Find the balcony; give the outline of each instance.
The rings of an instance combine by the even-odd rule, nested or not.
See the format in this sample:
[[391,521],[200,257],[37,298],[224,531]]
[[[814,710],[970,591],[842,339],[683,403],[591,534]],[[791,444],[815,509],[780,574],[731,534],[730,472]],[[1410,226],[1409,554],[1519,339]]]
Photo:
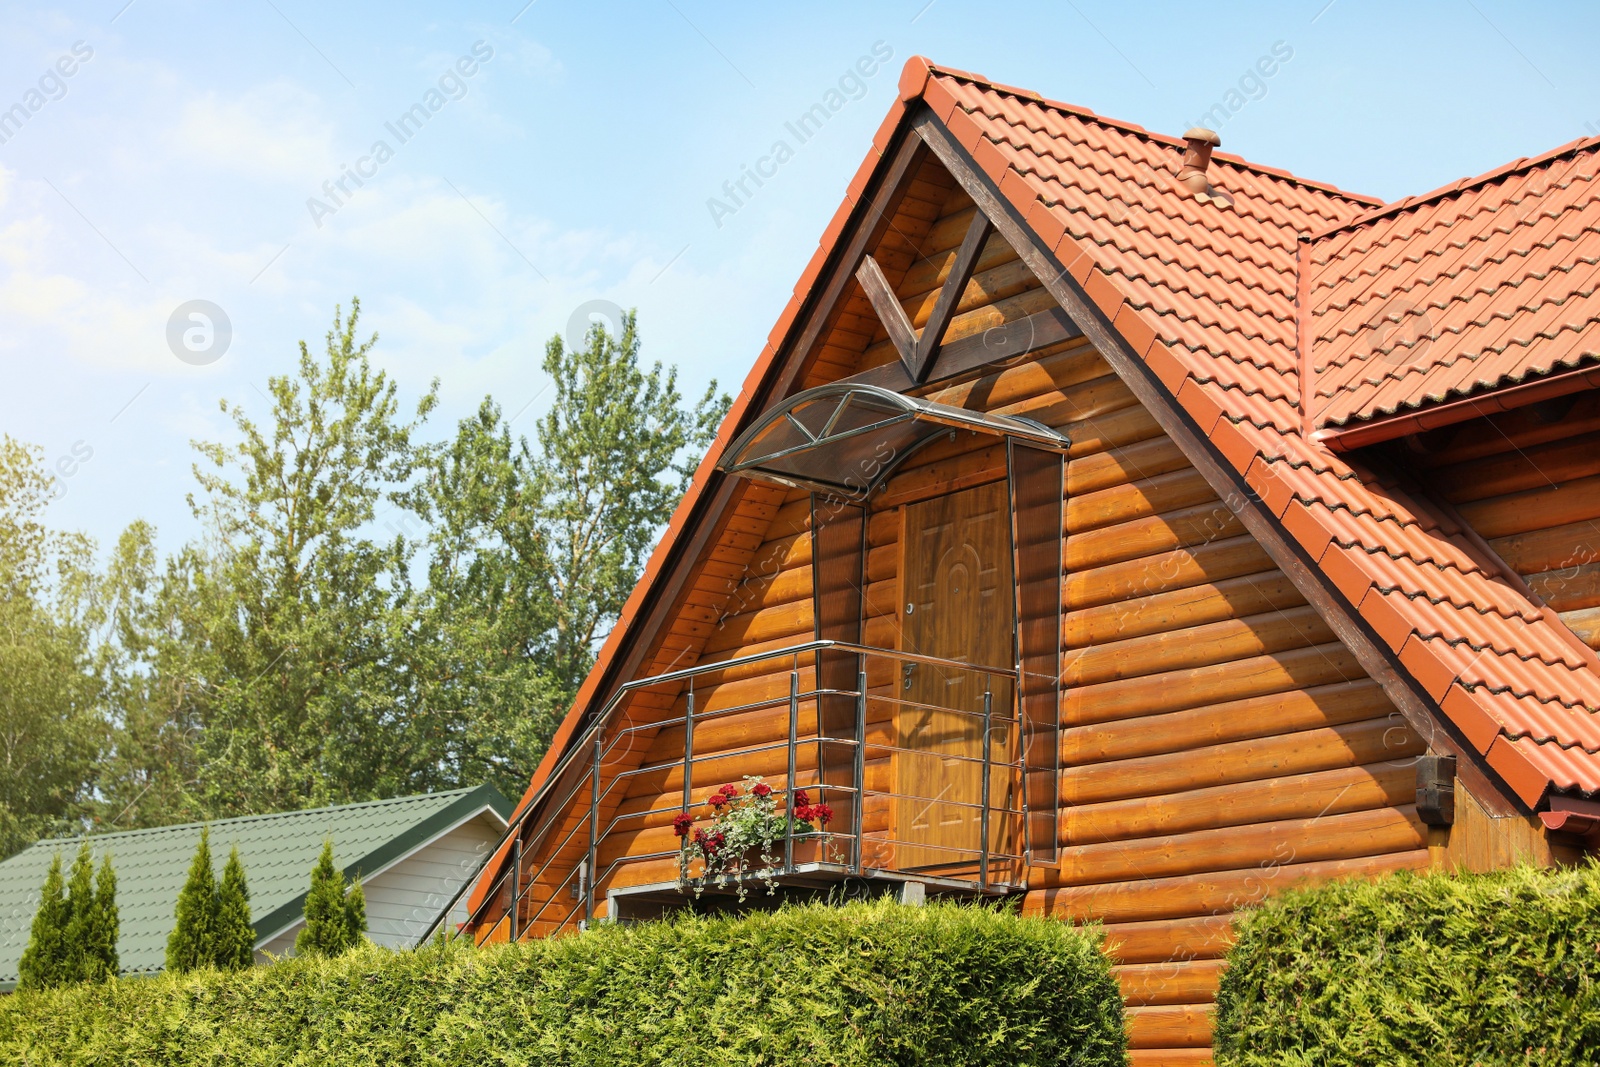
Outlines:
[[[514,838],[512,860],[484,904],[502,919],[500,937],[550,936],[599,919],[645,918],[691,902],[826,891],[847,883],[918,883],[926,893],[998,896],[1022,889],[1033,838],[1053,853],[1056,830],[1054,774],[1055,719],[1034,730],[1023,716],[1016,672],[854,644],[822,640],[632,681],[621,689],[556,769],[535,803],[544,813],[535,836]],[[769,785],[783,831],[740,872],[706,871],[701,860],[683,866],[674,821],[687,814],[700,829],[712,825],[708,797],[724,783],[740,784],[755,775]],[[809,801],[833,809],[825,828],[784,818],[802,790]],[[1049,768],[1030,764],[1028,753],[1048,753]]]

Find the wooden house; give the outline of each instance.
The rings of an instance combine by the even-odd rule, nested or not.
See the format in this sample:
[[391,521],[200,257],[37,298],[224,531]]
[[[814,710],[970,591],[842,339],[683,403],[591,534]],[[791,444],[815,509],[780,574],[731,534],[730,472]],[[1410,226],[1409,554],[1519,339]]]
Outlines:
[[893,107],[514,817],[512,830],[470,895],[471,927],[479,939],[543,937],[689,905],[678,832],[712,824],[711,791],[759,775],[785,807],[801,789],[834,811],[822,832],[786,832],[769,872],[785,894],[872,890],[1019,899],[1026,913],[1105,922],[1139,1064],[1209,1063],[1210,1010],[1235,909],[1305,879],[1567,862],[1595,849],[1600,818],[1600,361],[1600,140],[1583,142],[1391,205],[1220,153],[1210,130],[1169,137],[913,58]]

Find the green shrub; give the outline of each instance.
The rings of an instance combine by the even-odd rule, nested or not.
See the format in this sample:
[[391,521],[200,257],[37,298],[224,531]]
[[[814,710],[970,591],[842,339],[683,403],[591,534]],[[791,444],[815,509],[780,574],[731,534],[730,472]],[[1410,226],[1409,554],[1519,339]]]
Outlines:
[[1339,882],[1285,894],[1243,917],[1219,992],[1216,1028],[1217,1062],[1224,1067],[1267,1065],[1586,1065],[1600,1063],[1600,865],[1557,871],[1521,869],[1471,877],[1396,875],[1376,881]]
[[205,971],[14,996],[0,1006],[0,1061],[41,1065],[93,1063],[395,1065],[819,1065],[1122,1065],[1125,1059],[1121,1004],[1094,935],[1057,922],[947,905],[914,908],[880,902],[839,907],[811,905],[735,919],[690,917],[633,926],[602,926],[585,935],[476,950],[460,941],[397,953],[366,945],[337,958],[298,958],[239,972]]

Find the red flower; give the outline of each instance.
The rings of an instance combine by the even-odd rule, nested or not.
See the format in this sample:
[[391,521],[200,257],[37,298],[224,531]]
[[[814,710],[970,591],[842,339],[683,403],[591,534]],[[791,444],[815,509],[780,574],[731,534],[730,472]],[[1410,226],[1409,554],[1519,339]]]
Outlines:
[[816,819],[821,825],[825,826],[832,820],[834,813],[830,806],[823,804],[817,804],[810,809],[811,817]]
[[808,804],[802,806],[796,807],[793,812],[794,817],[801,821],[810,822],[813,817],[814,808]]
[[799,790],[794,793],[793,804],[797,809],[810,807],[810,799],[806,790]]
[[730,800],[738,796],[738,788],[733,784],[725,784],[720,791]]
[[770,796],[772,792],[771,787],[764,783],[758,783],[752,788],[752,792],[756,797],[763,798]]
[[711,795],[708,799],[708,804],[714,808],[720,808],[728,799],[724,794],[719,791]]
[[675,835],[680,838],[687,836],[693,824],[694,820],[691,815],[684,813],[676,816],[673,821],[673,827]]

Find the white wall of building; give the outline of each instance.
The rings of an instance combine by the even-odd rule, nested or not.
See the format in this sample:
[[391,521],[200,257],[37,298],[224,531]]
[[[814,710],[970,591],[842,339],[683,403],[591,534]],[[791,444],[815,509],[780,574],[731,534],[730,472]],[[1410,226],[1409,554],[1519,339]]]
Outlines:
[[[380,945],[399,949],[413,945],[447,901],[475,873],[484,857],[497,845],[504,827],[494,814],[485,813],[436,838],[363,883],[368,919],[368,938]],[[268,953],[278,957],[291,955],[295,938],[305,923],[301,920],[257,949],[257,960],[265,960]],[[453,924],[466,919],[465,893],[448,920]]]

